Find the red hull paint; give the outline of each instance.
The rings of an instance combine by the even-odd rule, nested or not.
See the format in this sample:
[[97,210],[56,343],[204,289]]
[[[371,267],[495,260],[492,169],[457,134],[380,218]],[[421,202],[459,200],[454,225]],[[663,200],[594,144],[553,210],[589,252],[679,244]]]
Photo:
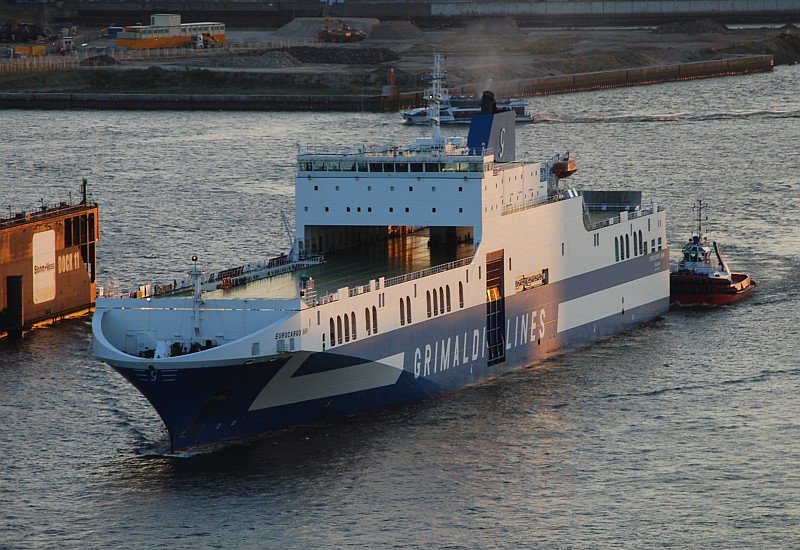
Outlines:
[[670,274],[670,303],[687,306],[694,305],[706,305],[710,306],[727,305],[738,301],[748,296],[756,285],[748,275],[733,273],[730,280],[710,277],[704,275]]

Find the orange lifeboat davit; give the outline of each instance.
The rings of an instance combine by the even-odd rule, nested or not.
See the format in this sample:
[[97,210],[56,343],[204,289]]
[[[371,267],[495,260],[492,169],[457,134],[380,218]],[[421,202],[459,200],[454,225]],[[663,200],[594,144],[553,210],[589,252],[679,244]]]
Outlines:
[[575,159],[571,157],[569,153],[567,153],[554,163],[551,168],[551,171],[554,176],[560,179],[569,177],[577,171],[577,167]]

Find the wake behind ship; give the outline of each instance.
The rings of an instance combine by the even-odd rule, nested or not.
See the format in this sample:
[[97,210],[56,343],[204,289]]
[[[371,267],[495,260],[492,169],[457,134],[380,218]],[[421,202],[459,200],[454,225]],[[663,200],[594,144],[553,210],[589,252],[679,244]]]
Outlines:
[[291,264],[324,254],[324,263],[263,280],[204,293],[199,269],[191,269],[196,291],[189,297],[99,299],[93,320],[95,354],[116,369],[148,399],[163,419],[175,450],[442,395],[560,352],[594,342],[659,316],[669,308],[669,263],[663,207],[642,204],[639,191],[580,192],[562,187],[552,169],[559,157],[545,163],[516,161],[514,113],[508,112],[473,116],[468,138],[443,138],[434,122],[431,136],[406,146],[300,153],[297,158],[295,236],[287,261]]

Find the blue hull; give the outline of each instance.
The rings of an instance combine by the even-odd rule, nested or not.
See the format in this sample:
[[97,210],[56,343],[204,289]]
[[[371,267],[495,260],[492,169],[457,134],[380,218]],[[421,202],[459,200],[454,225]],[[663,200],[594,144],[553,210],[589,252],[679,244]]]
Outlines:
[[[115,368],[149,400],[166,424],[174,451],[253,434],[384,408],[443,395],[564,351],[579,348],[644,323],[665,313],[669,307],[669,296],[627,310],[622,305],[617,313],[565,330],[558,331],[559,304],[651,274],[669,269],[667,253],[657,261],[644,257],[555,284],[548,284],[506,297],[501,359],[487,357],[486,307],[459,309],[386,333],[382,333],[321,352],[300,352],[283,354],[262,362],[226,366],[152,370]],[[354,389],[355,372],[370,374],[375,370],[389,371],[390,376],[363,389]],[[389,358],[396,362],[396,375],[383,363]]]

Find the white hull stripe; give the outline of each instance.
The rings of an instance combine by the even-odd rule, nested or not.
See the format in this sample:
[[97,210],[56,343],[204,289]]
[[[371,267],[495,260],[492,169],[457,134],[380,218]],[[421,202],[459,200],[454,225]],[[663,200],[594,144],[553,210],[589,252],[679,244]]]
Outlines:
[[395,384],[403,372],[404,352],[378,360],[310,375],[293,377],[308,356],[307,354],[297,354],[284,365],[262,390],[250,406],[250,411],[274,407],[341,395]]
[[663,271],[636,280],[561,303],[558,308],[558,324],[557,332],[559,333],[618,314],[625,310],[629,310],[665,298],[669,298],[669,271]]

